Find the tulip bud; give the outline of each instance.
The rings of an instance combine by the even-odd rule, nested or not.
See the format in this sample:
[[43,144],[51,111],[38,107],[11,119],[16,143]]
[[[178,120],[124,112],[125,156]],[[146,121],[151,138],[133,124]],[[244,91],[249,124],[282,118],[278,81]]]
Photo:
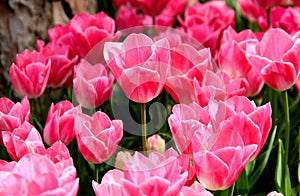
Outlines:
[[131,154],[127,151],[119,151],[117,154],[115,164],[115,168],[121,170],[123,170],[124,169],[124,165],[127,161],[131,159]]
[[165,141],[160,135],[156,134],[148,138],[147,143],[148,150],[153,151],[157,151],[161,153],[164,153],[165,149]]

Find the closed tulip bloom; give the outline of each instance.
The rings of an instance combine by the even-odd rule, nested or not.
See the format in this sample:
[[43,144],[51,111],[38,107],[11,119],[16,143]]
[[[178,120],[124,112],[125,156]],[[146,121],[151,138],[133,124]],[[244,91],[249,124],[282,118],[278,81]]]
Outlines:
[[111,157],[115,151],[123,135],[123,125],[121,120],[110,120],[108,116],[104,113],[99,111],[94,113],[92,117],[82,113],[78,111],[75,115],[75,130],[78,147],[81,153],[86,160],[95,164],[99,164],[105,161]]
[[116,156],[115,164],[115,168],[121,170],[125,169],[124,168],[124,164],[129,160],[130,160],[132,156],[131,155],[128,151],[119,151]]
[[[11,132],[16,128],[17,128],[26,121],[29,122],[30,114],[30,105],[27,97],[25,97],[19,102],[15,103],[13,102],[9,99],[5,97],[1,97],[3,98],[0,98],[0,134],[2,130],[3,131],[7,131]],[[0,144],[2,144],[2,135],[0,139]]]
[[256,44],[248,44],[247,49],[246,56],[250,64],[260,73],[264,80],[264,82],[272,88],[278,91],[283,91],[288,89],[293,86],[298,78],[300,69],[299,70],[300,62],[299,53],[300,43],[300,39],[292,39],[292,37],[281,29],[277,28],[268,30],[263,36],[261,41]]
[[51,69],[50,74],[48,80],[47,86],[54,88],[62,87],[65,88],[72,86],[73,68],[78,59],[78,57],[73,55],[72,54],[69,47],[66,45],[59,45],[58,43],[50,42],[45,46],[44,47],[44,43],[42,40],[38,40],[37,45],[38,50],[42,53],[43,53],[46,59],[50,59],[51,61]]
[[11,132],[3,131],[2,134],[3,142],[6,149],[11,158],[16,161],[18,160],[26,154],[30,153],[34,153],[42,150],[45,148],[41,137],[37,129],[27,122],[24,122],[21,126],[15,129]]
[[119,43],[109,42],[105,44],[104,51],[104,56],[109,68],[126,95],[131,100],[140,103],[147,103],[159,95],[162,90],[166,80],[167,73],[169,68],[170,56],[169,44],[167,39],[162,39],[155,42],[149,37],[143,34],[130,34],[124,41],[123,43]]
[[43,136],[45,141],[48,145],[52,145],[55,142],[60,140],[61,141],[65,144],[67,145],[72,141],[75,136],[74,125],[74,107],[72,103],[66,100],[58,102],[55,106],[53,103],[52,103],[49,109],[47,118],[43,132]]
[[237,3],[239,8],[242,15],[250,21],[252,22],[256,22],[260,19],[258,18],[267,18],[267,14],[266,10],[260,8],[256,5],[250,0],[238,0]]
[[86,108],[91,109],[98,107],[105,101],[110,97],[112,90],[112,86],[114,81],[114,77],[110,74],[109,75],[105,66],[101,64],[97,64],[93,65],[89,63],[89,62],[85,60],[81,60],[81,61],[74,69],[74,73],[73,84],[74,94],[76,99],[80,105]]
[[19,96],[26,96],[29,98],[36,98],[40,96],[44,91],[46,87],[48,80],[50,72],[51,60],[47,60],[44,55],[38,52],[34,51],[30,51],[26,49],[23,53],[17,55],[16,59],[16,63],[13,63],[10,68],[10,77],[13,88]]
[[165,141],[160,135],[156,134],[154,135],[153,135],[147,139],[147,149],[150,151],[156,151],[162,153],[164,153],[165,149]]
[[249,161],[253,160],[261,150],[266,141],[268,135],[271,128],[271,107],[270,103],[259,107],[257,107],[249,100],[245,97],[236,96],[223,101],[210,100],[209,104],[207,108],[210,120],[208,124],[202,124],[202,126],[195,131],[193,141],[192,139],[193,161],[195,167],[198,180],[205,188],[212,190],[224,190],[231,186],[237,179],[239,175]]
[[0,183],[0,194],[3,195],[62,195],[75,196],[77,193],[79,185],[79,180],[76,176],[76,170],[74,166],[72,166],[65,168],[63,173],[61,173],[57,170],[57,166],[51,160],[45,156],[38,154],[34,153],[30,153],[22,157],[17,163],[15,162],[7,163],[13,165],[12,167],[6,167],[5,170],[0,169],[0,181],[5,183]]

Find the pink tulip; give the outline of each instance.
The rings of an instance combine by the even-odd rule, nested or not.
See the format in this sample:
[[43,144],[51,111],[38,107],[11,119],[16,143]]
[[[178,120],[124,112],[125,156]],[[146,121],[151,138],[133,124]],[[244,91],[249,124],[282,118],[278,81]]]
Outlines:
[[74,108],[72,103],[66,100],[58,102],[55,106],[53,103],[52,103],[48,112],[48,116],[45,125],[43,132],[43,136],[45,141],[48,145],[52,145],[55,142],[60,140],[61,141],[65,144],[67,145],[72,141],[75,136],[74,125]]
[[100,64],[91,65],[88,61],[82,60],[74,69],[73,88],[75,97],[78,102],[82,106],[86,108],[91,109],[98,107],[105,101],[110,97],[112,90],[112,86],[114,81],[114,77],[107,73],[107,69],[104,65]]
[[25,121],[22,125],[12,131],[13,132],[3,131],[2,134],[3,142],[6,149],[11,158],[16,161],[18,160],[26,154],[30,153],[34,153],[40,151],[45,148],[41,137],[38,131],[30,123],[26,122]]
[[165,88],[167,91],[177,103],[189,103],[195,100],[193,83],[194,77],[200,82],[202,82],[206,70],[213,70],[211,59],[210,51],[206,48],[198,51],[190,45],[186,44],[181,44],[176,47],[171,49],[171,54],[170,71],[166,81]]
[[104,56],[109,68],[119,84],[129,99],[139,103],[145,103],[150,101],[159,95],[162,90],[165,83],[170,61],[170,55],[169,44],[167,40],[163,39],[153,42],[151,38],[143,34],[130,34],[124,41],[123,43],[117,43],[109,42],[105,44],[104,51]]
[[145,13],[150,15],[151,16],[155,16],[159,15],[166,6],[168,4],[168,0],[130,0],[130,4],[135,7],[141,9]]
[[199,121],[201,126],[196,127],[189,131],[194,131],[194,136],[192,140],[193,160],[195,167],[198,180],[205,188],[212,190],[221,190],[226,189],[232,185],[237,179],[240,173],[249,161],[253,160],[258,154],[265,143],[271,127],[271,107],[270,103],[259,107],[257,107],[249,100],[245,97],[236,96],[224,101],[220,101],[210,100],[207,109],[208,117],[210,120],[208,124],[204,124]]
[[21,102],[14,103],[9,99],[5,97],[1,97],[3,98],[0,98],[0,135],[1,136],[0,140],[0,144],[3,144],[2,141],[1,131],[7,131],[11,132],[16,128],[17,128],[26,121],[29,122],[30,114],[30,105],[27,97],[24,97],[21,101]]
[[126,5],[122,5],[118,10],[116,14],[115,20],[117,29],[120,30],[121,30],[133,27],[138,26],[152,25],[153,22],[151,16],[147,15],[143,13],[138,13],[138,11],[136,8]]
[[261,8],[262,9],[268,9],[272,7],[282,5],[280,4],[284,3],[285,0],[252,0],[254,4]]
[[251,66],[248,62],[245,55],[246,49],[246,45],[249,43],[255,43],[259,42],[255,35],[251,30],[244,30],[238,33],[236,33],[234,29],[230,26],[224,31],[223,36],[221,42],[220,49],[218,55],[218,60],[220,69],[228,74],[233,78],[241,77],[245,77],[251,68]]
[[[286,32],[281,29],[275,28],[277,29],[271,29],[266,32],[259,43],[255,44],[248,44],[247,49],[246,56],[250,64],[260,73],[263,78],[265,83],[274,89],[279,91],[283,91],[288,89],[295,84],[300,72],[299,68],[300,60],[298,57],[300,43],[300,39],[293,40]],[[276,80],[273,79],[276,78]]]
[[283,194],[281,193],[275,192],[277,191],[273,191],[269,193],[268,192],[267,196],[283,196]]
[[229,25],[234,26],[235,12],[226,5],[225,1],[210,1],[204,4],[198,3],[191,7],[186,8],[184,15],[184,21],[180,21],[183,28],[186,33],[197,40],[205,46],[210,48],[212,55],[214,56],[219,46],[219,41],[223,30],[229,26]]
[[51,69],[50,74],[48,80],[47,86],[55,88],[62,87],[66,88],[71,86],[72,84],[73,68],[78,59],[77,56],[73,56],[70,51],[70,48],[65,45],[60,45],[56,43],[52,42],[48,43],[45,47],[43,42],[42,40],[38,40],[37,45],[38,51],[42,53],[46,58],[51,60]]
[[[48,36],[49,34],[50,41],[55,42],[61,44],[68,45],[73,52],[81,58],[85,57],[88,53],[93,47],[97,47],[97,44],[105,40],[107,41],[111,41],[115,30],[115,25],[114,20],[107,15],[103,12],[99,12],[98,14],[92,15],[85,13],[81,13],[76,15],[71,19],[70,23],[65,26],[58,25],[48,31]],[[101,51],[101,46],[97,52],[98,55]]]
[[248,85],[246,89],[247,90],[246,95],[248,97],[253,97],[259,94],[261,91],[264,85],[264,81],[262,77],[258,71],[254,68],[252,67],[249,71],[245,77],[245,78],[248,83]]
[[99,111],[94,113],[92,117],[89,116],[78,111],[75,115],[75,130],[78,147],[81,153],[86,160],[95,164],[99,164],[105,161],[110,158],[115,151],[123,135],[123,128],[122,121],[118,120],[110,120],[108,116],[104,113]]
[[266,10],[260,8],[256,6],[253,2],[254,1],[244,0],[239,0],[237,1],[241,14],[251,22],[257,22],[259,18],[267,18],[267,14]]
[[215,73],[211,71],[206,71],[202,83],[198,81],[195,78],[194,83],[194,90],[196,97],[196,101],[202,106],[206,106],[208,103],[209,99],[221,100],[225,100],[233,96],[242,96],[246,95],[247,88],[248,90],[248,84],[245,78],[236,78],[232,79],[229,75],[224,72],[221,72]]
[[12,85],[17,94],[21,96],[26,96],[29,98],[36,98],[40,96],[44,91],[46,87],[48,80],[50,72],[51,60],[47,60],[44,55],[38,52],[34,51],[30,51],[26,49],[23,53],[17,55],[16,59],[16,63],[17,64],[13,63],[10,68],[10,77]]
[[201,184],[196,181],[190,186],[186,186],[182,187],[180,194],[182,196],[213,196],[213,194],[205,189]]
[[115,169],[111,170],[109,170],[103,177],[101,181],[101,184],[96,183],[98,182],[93,181],[92,184],[96,196],[111,195],[118,196],[122,196],[122,180],[120,179],[124,178],[124,174],[122,171]]
[[148,158],[138,152],[133,155],[132,159],[126,162],[124,170],[124,178],[122,181],[123,194],[128,195],[133,194],[138,195],[174,195],[178,193],[184,184],[186,180],[187,176],[187,171],[182,174],[180,172],[179,162],[177,158],[177,153],[172,149],[170,149],[163,154],[156,152],[151,152]]
[[9,169],[4,170],[0,169],[0,181],[6,183],[0,183],[0,194],[3,195],[67,195],[69,196],[76,195],[78,190],[79,184],[79,178],[76,179],[76,170],[74,166],[66,167],[63,173],[59,173],[55,165],[51,160],[44,156],[37,154],[27,154],[20,159],[17,163],[12,162],[14,166]]

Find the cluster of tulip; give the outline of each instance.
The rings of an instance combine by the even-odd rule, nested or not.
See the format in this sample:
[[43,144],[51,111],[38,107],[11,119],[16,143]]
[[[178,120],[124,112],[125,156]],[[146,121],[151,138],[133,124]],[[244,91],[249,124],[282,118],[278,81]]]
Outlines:
[[[84,13],[75,15],[67,25],[57,25],[48,31],[49,42],[37,41],[36,50],[26,50],[16,56],[16,62],[10,66],[10,78],[15,95],[0,98],[0,159],[0,194],[17,195],[70,195],[92,193],[84,189],[90,189],[97,195],[225,195],[259,193],[271,195],[297,195],[300,191],[300,135],[297,130],[300,124],[298,111],[300,84],[298,79],[300,72],[300,26],[298,1],[285,0],[251,1],[239,0],[230,2],[215,0],[202,3],[189,0],[113,0],[117,15],[114,19],[102,11],[94,15]],[[270,185],[261,188],[258,182],[266,177]]]

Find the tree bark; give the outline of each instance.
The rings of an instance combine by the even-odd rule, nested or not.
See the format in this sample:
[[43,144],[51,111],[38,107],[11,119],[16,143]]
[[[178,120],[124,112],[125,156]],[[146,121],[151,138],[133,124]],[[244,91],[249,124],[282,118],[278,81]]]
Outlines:
[[9,70],[10,66],[15,60],[17,54],[22,52],[26,49],[33,50],[35,49],[36,41],[39,39],[47,41],[48,39],[47,33],[49,28],[53,27],[57,24],[66,24],[76,13],[83,12],[93,14],[96,12],[97,5],[96,0],[0,0],[0,97],[4,96],[8,89],[9,79]]

